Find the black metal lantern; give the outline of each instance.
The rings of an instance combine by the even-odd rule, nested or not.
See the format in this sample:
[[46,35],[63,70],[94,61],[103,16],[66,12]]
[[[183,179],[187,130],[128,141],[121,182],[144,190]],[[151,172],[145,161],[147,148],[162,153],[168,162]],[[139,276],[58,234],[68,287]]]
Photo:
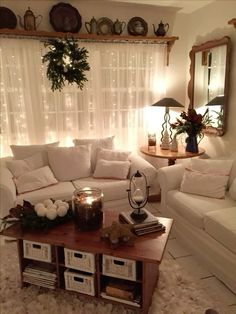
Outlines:
[[138,171],[136,173],[131,176],[129,188],[127,191],[128,193],[128,198],[130,206],[134,209],[130,216],[134,221],[141,222],[147,218],[147,213],[143,210],[142,209],[146,204],[148,199],[149,193],[149,188],[150,188],[147,184],[147,180],[145,175],[142,172]]

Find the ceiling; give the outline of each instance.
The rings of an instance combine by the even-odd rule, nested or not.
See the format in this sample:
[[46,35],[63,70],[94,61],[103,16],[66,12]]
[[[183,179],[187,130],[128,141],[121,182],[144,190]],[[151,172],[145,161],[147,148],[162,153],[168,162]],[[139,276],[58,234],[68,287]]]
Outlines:
[[112,2],[128,3],[137,4],[150,5],[172,9],[181,13],[191,13],[217,0],[106,0]]

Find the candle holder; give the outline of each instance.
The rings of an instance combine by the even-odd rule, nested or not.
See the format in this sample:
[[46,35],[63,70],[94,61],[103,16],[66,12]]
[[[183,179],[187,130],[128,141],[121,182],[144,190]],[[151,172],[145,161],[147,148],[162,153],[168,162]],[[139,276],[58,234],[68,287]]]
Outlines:
[[130,215],[133,220],[137,222],[141,222],[147,218],[147,213],[143,210],[142,209],[146,204],[148,199],[149,193],[149,188],[150,188],[147,184],[147,180],[145,174],[139,171],[138,171],[136,173],[131,176],[130,183],[128,191],[127,189],[129,203],[130,205],[134,210]]
[[148,149],[151,150],[156,148],[156,135],[155,133],[153,134],[148,134]]
[[103,220],[103,214],[102,210],[103,206],[103,194],[101,190],[97,188],[86,188],[80,189],[75,190],[72,199],[72,208],[74,213],[74,217],[75,225],[82,231],[95,230],[101,228]]

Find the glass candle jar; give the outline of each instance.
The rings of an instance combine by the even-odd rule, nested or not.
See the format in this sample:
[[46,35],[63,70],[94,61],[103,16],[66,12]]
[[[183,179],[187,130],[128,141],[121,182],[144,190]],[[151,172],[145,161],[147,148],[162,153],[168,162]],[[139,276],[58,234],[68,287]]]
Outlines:
[[153,134],[148,134],[148,147],[152,147],[156,146],[156,134],[155,133]]
[[83,189],[79,189],[75,190],[73,195],[72,202],[72,209],[73,207],[75,225],[82,231],[93,230],[99,229],[102,225],[103,219],[103,214],[102,210],[103,206],[103,194],[101,190],[97,188],[85,188]]

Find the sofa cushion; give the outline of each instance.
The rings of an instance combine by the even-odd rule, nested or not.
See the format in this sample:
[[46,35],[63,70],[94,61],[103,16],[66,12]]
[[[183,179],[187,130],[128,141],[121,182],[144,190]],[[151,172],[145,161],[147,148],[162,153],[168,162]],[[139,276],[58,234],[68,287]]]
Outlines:
[[106,179],[104,178],[110,179],[123,180],[127,179],[130,167],[130,162],[128,161],[123,161],[109,160],[99,159],[96,164],[96,166],[93,177],[96,178],[101,178]]
[[88,177],[91,171],[90,154],[90,145],[81,145],[74,147],[52,147],[48,148],[48,157],[50,166],[56,178],[60,181],[68,181],[73,180],[84,177]]
[[235,177],[231,185],[230,186],[229,192],[229,196],[234,200],[236,201],[236,179]]
[[220,199],[225,197],[226,188],[229,176],[224,174],[218,174],[204,173],[190,169],[186,168],[184,171],[184,173],[180,188],[181,193],[182,192],[205,196],[213,198],[218,198]]
[[75,146],[82,145],[87,145],[91,144],[91,170],[93,174],[95,168],[97,157],[98,149],[101,148],[113,149],[114,147],[114,136],[110,136],[112,137],[103,138],[91,139],[74,139],[73,142]]
[[97,158],[97,162],[100,159],[111,161],[127,161],[130,154],[130,152],[128,151],[116,150],[104,149],[100,148],[102,149],[98,149]]
[[191,160],[191,169],[194,170],[198,171],[202,173],[220,174],[225,175],[229,175],[233,164],[233,160],[224,160],[204,159],[194,158],[192,159]]
[[234,253],[236,254],[236,206],[229,208],[221,209],[207,213],[204,217],[204,228],[206,232],[226,247]]
[[47,166],[40,168],[27,172],[19,177],[14,179],[16,186],[18,194],[29,192],[43,188],[52,185],[57,184],[58,182],[54,176],[52,172],[48,166]]
[[206,213],[220,209],[229,207],[236,206],[236,202],[229,198],[227,193],[225,199],[217,199],[191,194],[181,192],[177,190],[172,190],[167,193],[166,204],[177,211],[181,216],[187,220],[193,225],[198,228],[203,229],[204,227],[203,217],[204,217]]
[[40,152],[44,161],[44,166],[47,165],[48,165],[48,161],[46,149],[51,146],[54,147],[59,145],[59,142],[55,142],[53,143],[46,144],[40,145],[12,145],[10,146],[14,157],[15,159],[20,160],[24,159],[33,155]]
[[42,201],[43,200],[51,198],[55,199],[67,200],[71,200],[73,193],[75,189],[72,183],[70,182],[59,182],[58,184],[44,188],[34,191],[22,194],[17,196],[15,205],[18,204],[22,203],[23,200],[27,200],[33,204],[35,204]]
[[108,201],[120,199],[127,198],[127,190],[129,186],[129,180],[122,180],[102,179],[97,179],[90,177],[86,178],[84,178],[77,180],[73,181],[73,183],[76,189],[79,189],[87,187],[95,187],[99,188],[103,191],[104,197],[104,201]]
[[42,154],[40,152],[33,155],[22,160],[17,160],[13,159],[6,161],[6,165],[9,170],[10,170],[14,177],[16,177],[16,178],[26,173],[27,172],[40,168],[44,166],[44,162]]

